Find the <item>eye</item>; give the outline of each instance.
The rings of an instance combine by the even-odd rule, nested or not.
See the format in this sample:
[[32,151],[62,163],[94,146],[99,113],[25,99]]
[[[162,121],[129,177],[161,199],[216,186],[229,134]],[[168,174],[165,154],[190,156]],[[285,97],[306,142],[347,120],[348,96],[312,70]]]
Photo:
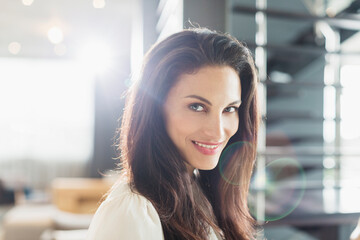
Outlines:
[[232,106],[226,108],[225,107],[224,112],[229,113],[237,112],[238,111],[238,107]]
[[201,104],[197,103],[192,103],[194,104],[190,104],[189,107],[190,109],[196,112],[200,112],[205,111],[205,107]]

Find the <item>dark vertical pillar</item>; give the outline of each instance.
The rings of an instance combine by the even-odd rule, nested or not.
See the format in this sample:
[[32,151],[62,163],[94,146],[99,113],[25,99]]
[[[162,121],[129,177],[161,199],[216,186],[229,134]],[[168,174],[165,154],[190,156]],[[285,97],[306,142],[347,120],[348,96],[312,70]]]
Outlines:
[[113,72],[111,76],[103,77],[97,77],[95,85],[95,104],[94,141],[93,158],[89,165],[89,173],[90,177],[101,177],[106,171],[115,169],[119,160],[115,159],[117,156],[114,145],[115,141],[115,135],[118,125],[118,121],[121,116],[125,100],[122,96],[126,88],[125,84],[130,73],[129,58],[130,57],[122,59],[118,65],[122,67],[121,71]]

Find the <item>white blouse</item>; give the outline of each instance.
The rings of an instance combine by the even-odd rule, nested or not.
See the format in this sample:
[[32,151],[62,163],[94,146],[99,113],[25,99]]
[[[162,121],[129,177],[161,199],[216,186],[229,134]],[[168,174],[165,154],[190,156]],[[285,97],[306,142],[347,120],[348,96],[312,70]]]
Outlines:
[[[90,225],[87,236],[87,240],[139,240],[163,240],[164,238],[161,224],[159,216],[151,202],[141,195],[137,193],[132,192],[128,184],[124,181],[120,181],[115,184],[106,199],[100,206],[94,216]],[[209,239],[212,240],[216,240],[220,239],[211,228]]]

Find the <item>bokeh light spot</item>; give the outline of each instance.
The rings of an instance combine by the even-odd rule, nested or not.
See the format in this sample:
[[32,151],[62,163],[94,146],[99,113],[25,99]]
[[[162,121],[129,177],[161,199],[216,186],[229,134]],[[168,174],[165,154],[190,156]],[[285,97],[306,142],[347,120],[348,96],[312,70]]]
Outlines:
[[22,0],[23,5],[27,6],[31,6],[33,4],[34,0]]
[[55,26],[51,27],[48,31],[47,35],[50,42],[54,44],[58,44],[62,42],[63,40],[63,32],[59,27]]
[[12,42],[8,45],[8,49],[11,54],[16,55],[20,52],[21,48],[21,44],[17,42]]
[[101,8],[104,8],[106,4],[105,1],[106,0],[93,0],[93,7],[95,8],[99,8],[97,9]]

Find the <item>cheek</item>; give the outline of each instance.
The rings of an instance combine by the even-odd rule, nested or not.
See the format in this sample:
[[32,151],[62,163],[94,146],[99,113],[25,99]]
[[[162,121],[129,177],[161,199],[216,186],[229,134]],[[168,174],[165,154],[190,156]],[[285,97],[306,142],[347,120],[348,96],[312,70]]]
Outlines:
[[184,135],[186,135],[187,124],[181,116],[173,115],[172,115],[168,117],[166,123],[166,128],[169,135],[173,142],[175,142],[175,143],[179,141],[179,139],[183,138]]
[[167,123],[167,131],[169,135],[173,141],[178,143],[183,142],[190,137],[199,130],[199,126],[198,125],[202,122],[198,120],[200,119],[195,118],[184,113],[185,114],[175,114],[171,116],[169,116]]
[[229,134],[231,138],[238,130],[239,126],[239,117],[237,117],[239,116],[235,117],[229,121]]

